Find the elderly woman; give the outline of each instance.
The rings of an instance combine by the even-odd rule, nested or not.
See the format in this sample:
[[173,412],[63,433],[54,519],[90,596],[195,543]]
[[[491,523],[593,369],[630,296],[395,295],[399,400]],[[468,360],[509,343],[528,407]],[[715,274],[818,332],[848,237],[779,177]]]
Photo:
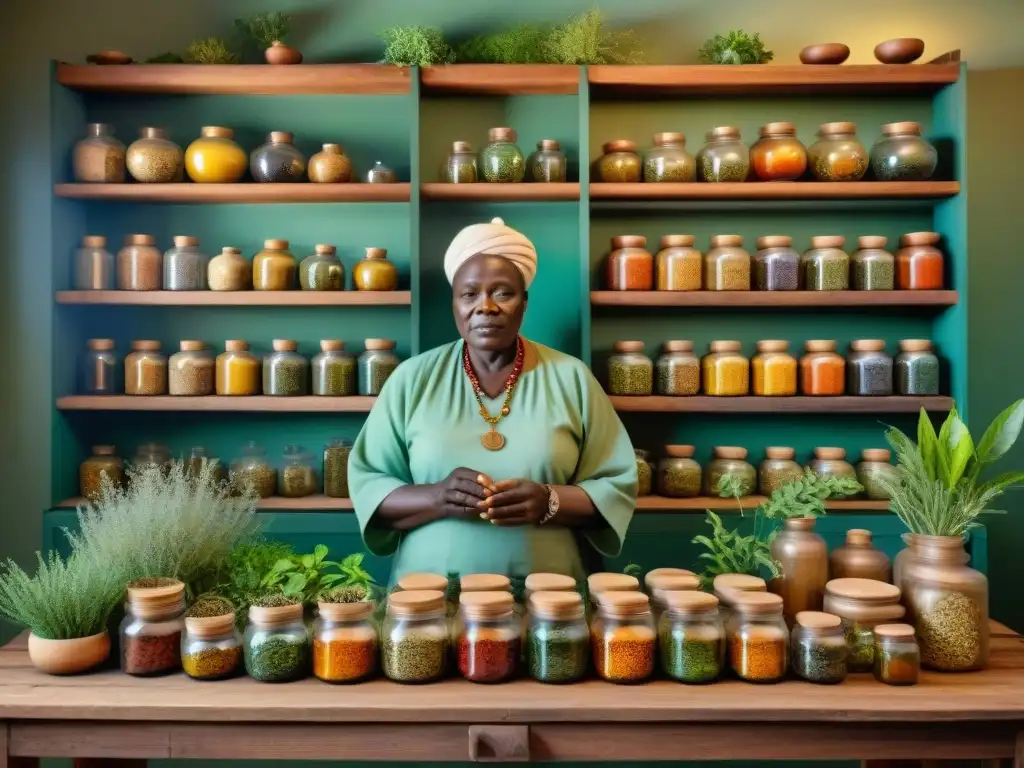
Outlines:
[[538,268],[535,246],[521,233],[496,220],[463,228],[450,245],[444,260],[445,273],[452,286],[452,305],[460,340],[416,356],[399,366],[383,389],[356,442],[348,466],[355,510],[368,548],[379,555],[396,554],[391,580],[416,570],[444,574],[498,573],[513,577],[548,571],[584,578],[597,553],[612,556],[619,552],[636,503],[637,477],[634,453],[625,429],[593,375],[581,361],[519,336],[531,284]]

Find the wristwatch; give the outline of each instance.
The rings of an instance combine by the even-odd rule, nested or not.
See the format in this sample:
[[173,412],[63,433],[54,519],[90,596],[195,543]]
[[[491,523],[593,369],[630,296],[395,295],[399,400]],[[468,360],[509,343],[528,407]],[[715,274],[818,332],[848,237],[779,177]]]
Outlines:
[[548,510],[544,516],[539,520],[538,525],[543,525],[555,517],[559,509],[560,504],[560,500],[558,495],[554,488],[550,485],[544,485],[548,492]]

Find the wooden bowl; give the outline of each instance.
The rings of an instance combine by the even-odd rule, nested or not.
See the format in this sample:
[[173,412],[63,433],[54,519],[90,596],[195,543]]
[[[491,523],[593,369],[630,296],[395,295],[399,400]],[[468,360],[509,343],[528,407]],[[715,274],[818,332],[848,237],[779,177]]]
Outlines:
[[885,64],[908,64],[920,58],[924,51],[925,45],[923,40],[915,38],[898,38],[882,42],[875,47],[874,52],[876,59]]
[[850,49],[847,45],[840,43],[824,43],[807,46],[802,49],[799,55],[801,62],[808,65],[838,65],[846,61],[850,54]]

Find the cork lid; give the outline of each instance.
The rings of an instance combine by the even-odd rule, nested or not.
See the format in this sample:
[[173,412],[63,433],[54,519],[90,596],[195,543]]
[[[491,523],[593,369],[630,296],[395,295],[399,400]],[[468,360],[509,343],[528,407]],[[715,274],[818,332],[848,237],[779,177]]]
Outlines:
[[616,341],[613,345],[613,350],[616,352],[625,352],[634,353],[643,352],[645,344],[641,341],[629,340],[631,341]]
[[811,236],[811,248],[842,248],[845,243],[845,237],[833,235],[822,235],[818,236]]
[[813,451],[815,458],[825,460],[841,460],[845,458],[846,454],[845,449],[838,447],[816,447]]
[[736,573],[720,574],[716,576],[713,581],[713,590],[718,591],[723,589],[730,590],[736,590],[746,592],[761,592],[766,591],[767,585],[764,579],[752,575]]
[[328,244],[317,244],[314,248],[314,253],[322,255],[335,255],[337,250],[335,246]]
[[179,235],[172,238],[172,239],[175,246],[180,248],[185,247],[195,247],[199,245],[200,241],[198,237]]
[[901,624],[883,624],[879,625],[874,628],[874,633],[876,637],[881,637],[899,639],[912,639],[915,635],[915,631],[914,627],[908,624],[899,623]]
[[241,255],[241,249],[234,247],[228,246],[224,246],[221,250],[221,255]]
[[507,576],[499,574],[480,573],[463,575],[460,579],[460,588],[462,593],[502,591],[508,591],[511,585],[510,580]]
[[438,574],[422,572],[416,572],[403,575],[397,581],[397,586],[404,591],[438,591],[445,592],[449,584],[447,577]]
[[517,137],[516,131],[510,127],[493,127],[488,130],[488,140],[491,142],[512,142],[516,141]]
[[826,592],[836,596],[872,602],[886,602],[898,600],[901,594],[899,588],[891,584],[876,580],[860,578],[841,578],[828,581],[826,585]]
[[856,124],[852,122],[831,122],[820,125],[818,133],[824,135],[848,134],[856,132]]
[[385,259],[387,255],[387,249],[376,247],[367,247],[365,250],[365,259]]
[[153,340],[133,340],[131,343],[131,349],[134,351],[159,351],[161,346],[159,341]]
[[264,249],[269,250],[287,250],[289,247],[289,241],[282,239],[269,239],[264,241]]
[[611,616],[624,617],[642,615],[649,612],[650,608],[649,598],[645,593],[636,591],[606,591],[599,594],[597,598],[598,605],[603,612]]
[[525,580],[525,589],[531,592],[546,592],[575,591],[577,587],[576,581],[573,577],[562,574],[537,572],[529,574]]
[[295,352],[297,349],[297,343],[295,340],[275,339],[272,342],[272,349],[276,352]]
[[133,612],[144,612],[146,616],[167,611],[180,602],[184,608],[185,584],[177,579],[159,577],[140,579],[128,584],[126,588],[127,601],[131,604]]
[[241,340],[227,340],[225,343],[225,351],[246,351],[250,348],[248,342]]
[[629,574],[610,572],[598,572],[590,575],[587,580],[588,591],[593,595],[609,591],[635,591],[639,589],[639,580]]
[[212,639],[233,633],[235,626],[235,612],[231,612],[220,616],[204,617],[185,617],[185,626],[189,635],[202,639]]
[[716,458],[739,460],[745,459],[748,454],[748,449],[736,446],[717,446],[713,448],[713,453]]
[[652,579],[645,579],[645,583],[651,592],[662,599],[665,592],[699,590],[701,583],[700,578],[695,574],[661,574]]
[[115,445],[97,445],[92,447],[92,455],[97,456],[110,456],[115,455],[116,449]]
[[884,236],[871,235],[869,236],[862,236],[858,237],[858,247],[862,249],[884,249],[888,243],[888,238]]
[[320,340],[320,349],[325,352],[339,351],[343,351],[345,346],[344,341],[340,340]]
[[791,447],[770,446],[772,447],[766,447],[765,452],[767,458],[777,460],[792,460],[795,456],[795,449]]
[[89,339],[87,342],[88,349],[95,351],[109,351],[114,349],[115,343],[113,339]]
[[87,235],[82,238],[81,243],[82,247],[101,248],[107,246],[107,239],[105,236],[97,235]]
[[557,151],[561,149],[561,146],[559,141],[552,139],[542,139],[537,144],[537,148],[540,150]]
[[792,237],[783,235],[768,235],[757,238],[756,244],[758,249],[762,249],[784,247],[792,247]]
[[756,347],[759,352],[787,352],[789,345],[788,341],[782,340],[761,340],[756,343]]
[[269,133],[268,139],[271,143],[280,144],[292,144],[294,139],[293,133],[281,131],[273,131]]
[[472,146],[470,142],[464,141],[455,141],[452,145],[452,153],[472,153]]
[[891,459],[891,451],[887,449],[864,449],[862,452],[862,460],[872,462],[889,462]]
[[829,613],[817,611],[800,611],[795,616],[796,623],[800,626],[809,629],[826,629],[839,627],[841,623],[841,619],[839,616]]
[[463,591],[459,599],[461,612],[468,618],[482,619],[497,618],[510,615],[514,608],[515,603],[512,594],[507,591],[489,591],[467,592]]
[[581,595],[572,591],[538,591],[532,593],[529,600],[529,609],[532,614],[542,618],[557,619],[572,618],[582,615],[583,604]]
[[156,240],[154,236],[146,234],[130,234],[125,237],[124,242],[126,246],[136,245],[137,246],[155,246]]
[[885,341],[877,339],[864,339],[851,341],[850,347],[852,351],[861,352],[876,352],[885,350]]
[[940,234],[935,232],[915,232],[905,234],[900,237],[899,242],[900,246],[933,246],[938,244],[941,238]]
[[921,352],[930,351],[932,348],[932,341],[925,339],[908,339],[899,341],[899,347],[902,352]]
[[845,540],[847,545],[858,546],[866,546],[872,544],[872,532],[866,529],[849,529],[846,534]]
[[680,132],[660,132],[653,135],[653,145],[660,146],[675,144],[685,144],[686,139],[684,133]]
[[342,145],[338,143],[324,143],[322,146],[322,151],[328,154],[338,155],[343,154],[344,150]]
[[783,608],[783,600],[779,595],[767,592],[735,591],[730,595],[733,609],[743,614],[764,614],[781,613]]
[[670,590],[661,594],[666,607],[670,612],[687,615],[707,612],[716,609],[719,604],[718,598],[711,594],[693,590],[678,591]]
[[668,234],[660,237],[660,248],[683,247],[692,247],[695,243],[696,239],[694,235],[686,234]]
[[291,605],[269,607],[251,606],[248,611],[249,622],[265,627],[278,627],[303,621],[303,606],[301,602]]
[[611,247],[616,250],[624,248],[644,248],[647,242],[647,238],[639,235],[619,235],[611,238]]
[[881,129],[882,134],[888,136],[906,134],[921,135],[921,127],[920,123],[912,121],[905,121],[903,122],[896,122],[883,125]]
[[763,137],[768,136],[796,136],[796,127],[793,123],[781,121],[782,122],[770,122],[761,127],[758,134]]
[[395,349],[396,345],[396,341],[385,339],[364,339],[364,348],[369,351],[385,351]]
[[234,131],[230,128],[219,126],[205,126],[201,128],[201,136],[209,138],[213,138],[232,139],[234,136]]
[[318,602],[318,613],[327,620],[336,621],[355,621],[369,618],[374,610],[374,603],[366,601],[351,603],[340,603]]
[[722,234],[712,236],[710,240],[712,247],[740,247],[743,245],[744,239],[741,235],[731,234]]
[[167,138],[167,132],[164,128],[149,126],[140,128],[140,138],[163,139]]
[[834,340],[807,340],[804,345],[806,352],[834,352],[837,347],[837,342]]
[[653,585],[658,583],[658,580],[664,577],[683,576],[695,576],[693,572],[687,569],[667,567],[653,569],[646,574],[644,580],[646,588],[651,589]]
[[695,454],[695,446],[691,445],[666,445],[664,449],[666,456],[673,458],[692,458]]
[[740,352],[742,348],[742,345],[740,341],[732,340],[715,340],[710,343],[709,348],[711,352]]
[[619,139],[603,143],[602,148],[603,155],[616,152],[636,152],[637,148],[637,143],[631,140],[623,139]]
[[184,352],[189,351],[201,351],[206,349],[206,345],[203,341],[195,340],[182,340],[179,344],[180,350]]
[[738,139],[741,135],[740,128],[733,126],[717,126],[707,133],[707,141],[729,139]]
[[666,352],[693,352],[693,342],[690,340],[670,340],[663,343],[663,350]]
[[438,590],[411,590],[407,591],[393,592],[388,599],[388,607],[393,614],[405,616],[426,614],[443,609],[445,604],[445,593]]

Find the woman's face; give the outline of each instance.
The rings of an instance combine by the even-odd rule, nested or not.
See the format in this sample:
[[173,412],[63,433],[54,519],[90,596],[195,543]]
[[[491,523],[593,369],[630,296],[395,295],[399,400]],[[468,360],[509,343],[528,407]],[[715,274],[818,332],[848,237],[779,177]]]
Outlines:
[[480,351],[498,351],[513,347],[520,330],[527,302],[527,294],[522,274],[512,262],[499,256],[478,254],[462,265],[456,273],[453,282],[453,312],[459,333],[469,346]]

